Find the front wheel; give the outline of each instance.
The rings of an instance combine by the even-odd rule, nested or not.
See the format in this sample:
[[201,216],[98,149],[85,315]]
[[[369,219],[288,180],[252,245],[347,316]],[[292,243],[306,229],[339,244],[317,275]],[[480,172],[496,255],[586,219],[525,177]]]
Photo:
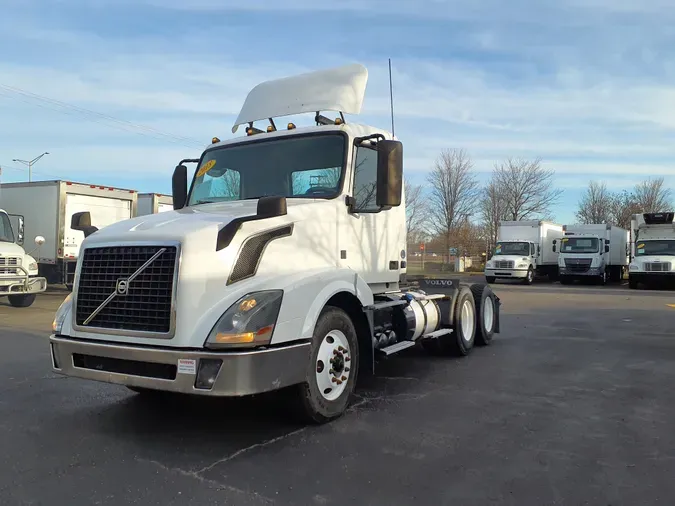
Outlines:
[[23,294],[19,295],[9,295],[8,297],[10,304],[14,307],[23,308],[30,307],[34,302],[36,298],[36,294]]
[[494,284],[496,280],[496,277],[492,276],[486,276],[486,282],[489,284]]
[[599,277],[599,283],[601,286],[605,286],[607,283],[607,274],[605,270]]
[[342,415],[347,408],[351,396],[354,390],[358,371],[359,355],[357,334],[351,318],[341,309],[329,306],[324,309],[318,319],[313,335],[309,362],[305,382],[297,386],[297,396],[299,403],[299,411],[302,418],[311,423],[326,423]]
[[529,285],[531,285],[533,283],[534,279],[534,271],[532,267],[530,267],[527,272],[526,278],[524,278],[524,284]]
[[637,289],[638,287],[638,282],[635,278],[629,277],[629,288],[632,289]]

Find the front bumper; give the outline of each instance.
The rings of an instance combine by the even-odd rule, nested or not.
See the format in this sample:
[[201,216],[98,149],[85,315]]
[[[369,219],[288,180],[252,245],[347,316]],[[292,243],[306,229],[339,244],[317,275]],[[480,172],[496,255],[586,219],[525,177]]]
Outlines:
[[559,266],[559,276],[582,277],[597,277],[601,276],[604,271],[600,268],[590,268],[587,270],[582,272],[571,270],[565,267]]
[[516,278],[521,279],[527,277],[528,269],[498,269],[488,268],[490,269],[485,269],[484,274],[486,277],[505,278]]
[[[52,335],[50,339],[54,372],[67,376],[123,385],[181,393],[215,396],[243,396],[275,390],[305,381],[311,343],[303,342],[280,347],[256,350],[217,352],[134,346],[125,344],[93,342]],[[202,364],[209,365],[206,359],[223,361],[209,388],[198,388],[198,376],[203,379],[207,368],[201,371]]]
[[0,277],[0,295],[21,294],[35,294],[44,292],[47,287],[47,282],[46,278],[42,277],[14,276],[9,277]]

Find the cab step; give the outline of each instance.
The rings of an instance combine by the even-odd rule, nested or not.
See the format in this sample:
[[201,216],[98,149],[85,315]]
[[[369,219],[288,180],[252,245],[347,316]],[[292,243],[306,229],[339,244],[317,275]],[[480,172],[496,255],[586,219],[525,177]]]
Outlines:
[[404,340],[406,341],[400,341],[394,344],[377,350],[378,353],[385,356],[390,356],[394,354],[415,346],[416,342],[414,341],[410,341]]

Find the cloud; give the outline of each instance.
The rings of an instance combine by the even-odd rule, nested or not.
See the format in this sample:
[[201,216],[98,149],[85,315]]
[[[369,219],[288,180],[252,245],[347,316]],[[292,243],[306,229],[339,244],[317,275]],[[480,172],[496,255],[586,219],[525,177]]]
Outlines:
[[[508,6],[495,0],[476,2],[431,1],[420,7],[408,1],[360,2],[265,1],[242,3],[226,0],[142,0],[88,0],[51,2],[26,0],[0,22],[0,49],[0,63],[0,86],[0,102],[0,116],[14,120],[0,122],[0,150],[0,160],[48,148],[53,154],[41,168],[46,172],[111,180],[117,175],[131,181],[151,178],[163,185],[178,159],[195,155],[214,134],[225,139],[249,89],[263,80],[355,61],[367,64],[370,75],[363,115],[356,121],[389,127],[388,56],[393,56],[396,133],[405,142],[406,170],[421,180],[442,148],[463,147],[470,152],[482,177],[487,177],[495,161],[508,156],[542,158],[545,166],[557,170],[559,184],[570,189],[585,187],[590,177],[628,185],[646,175],[675,175],[675,147],[671,141],[675,123],[670,110],[675,101],[670,30],[657,30],[659,18],[672,16],[634,1],[512,2]],[[35,9],[53,9],[54,20],[47,25]],[[70,105],[100,112],[106,116],[74,109]],[[30,93],[52,98],[65,104],[51,102]],[[119,25],[117,19],[131,19],[134,23]],[[628,12],[634,24],[622,23]]]

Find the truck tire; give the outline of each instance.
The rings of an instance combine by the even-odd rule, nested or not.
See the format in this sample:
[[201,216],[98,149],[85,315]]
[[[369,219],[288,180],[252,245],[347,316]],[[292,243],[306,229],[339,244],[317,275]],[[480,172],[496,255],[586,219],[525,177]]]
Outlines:
[[34,302],[36,298],[36,294],[23,294],[19,295],[9,295],[8,297],[10,304],[14,307],[23,308],[30,307]]
[[486,346],[490,344],[494,335],[496,320],[496,298],[490,286],[479,284],[470,285],[476,308],[476,321],[475,344],[479,346]]
[[454,329],[452,333],[435,338],[422,341],[422,345],[425,350],[435,355],[467,356],[473,348],[475,340],[476,330],[476,306],[472,292],[468,287],[462,285],[457,292],[455,306],[454,304],[453,315]]
[[607,273],[605,270],[599,277],[599,283],[601,286],[605,286],[607,283]]
[[570,277],[565,275],[561,275],[560,277],[559,275],[559,282],[563,285],[568,285],[572,283],[572,279],[570,279]]
[[531,266],[528,270],[527,275],[524,279],[524,281],[523,281],[525,285],[532,285],[534,280],[534,271]]
[[635,278],[629,277],[629,288],[632,289],[637,289],[638,287],[638,282]]
[[486,276],[486,282],[489,284],[494,284],[496,280],[497,279],[493,276]]
[[320,314],[313,334],[309,362],[306,373],[306,381],[296,387],[296,397],[298,404],[298,413],[304,421],[319,424],[328,422],[342,415],[347,408],[354,389],[358,373],[359,355],[357,335],[354,324],[346,312],[339,308],[327,306]]

